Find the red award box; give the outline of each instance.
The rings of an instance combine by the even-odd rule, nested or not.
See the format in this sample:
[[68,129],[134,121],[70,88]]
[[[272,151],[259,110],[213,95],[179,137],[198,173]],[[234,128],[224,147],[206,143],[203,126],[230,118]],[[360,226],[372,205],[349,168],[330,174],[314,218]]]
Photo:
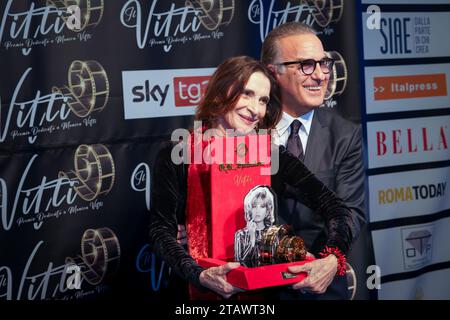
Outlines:
[[[227,281],[234,286],[246,290],[252,290],[275,286],[294,284],[301,281],[306,278],[307,274],[303,272],[297,274],[293,274],[287,271],[289,266],[306,264],[314,259],[307,258],[306,260],[294,262],[268,265],[251,268],[241,266],[231,271],[227,274]],[[210,258],[199,259],[199,264],[203,267],[207,268],[210,267],[214,267],[226,264],[228,262],[223,260]]]
[[[201,266],[206,267],[220,266],[230,261],[234,261],[234,245],[235,233],[246,226],[244,211],[244,198],[250,190],[259,185],[270,186],[271,182],[270,169],[270,135],[256,135],[250,136],[216,139],[215,144],[224,148],[223,162],[211,165],[210,180],[210,216],[207,230],[208,234],[208,258],[201,258],[197,260]],[[273,286],[287,285],[299,282],[306,277],[306,273],[292,274],[287,271],[288,266],[305,264],[309,260],[295,262],[260,266],[260,267],[249,268],[242,266],[229,272],[226,277],[232,285],[246,290],[250,290]]]

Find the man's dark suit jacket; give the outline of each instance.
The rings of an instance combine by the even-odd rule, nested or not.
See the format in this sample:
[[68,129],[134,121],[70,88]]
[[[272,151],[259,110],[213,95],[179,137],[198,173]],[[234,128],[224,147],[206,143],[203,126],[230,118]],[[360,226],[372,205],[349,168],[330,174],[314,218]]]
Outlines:
[[[311,172],[339,196],[352,211],[354,220],[353,239],[355,240],[365,222],[364,191],[364,170],[362,154],[362,142],[361,127],[343,118],[334,111],[324,108],[315,109],[306,149],[304,162]],[[327,235],[325,221],[319,212],[315,212],[300,203],[290,199],[279,199],[278,219],[281,224],[286,223],[292,225],[296,233],[304,239],[309,252],[316,254],[324,247]],[[336,277],[325,294],[319,296],[315,295],[308,298],[319,299],[348,299],[347,282],[345,277]],[[294,299],[298,298],[299,292],[286,290],[281,298]]]

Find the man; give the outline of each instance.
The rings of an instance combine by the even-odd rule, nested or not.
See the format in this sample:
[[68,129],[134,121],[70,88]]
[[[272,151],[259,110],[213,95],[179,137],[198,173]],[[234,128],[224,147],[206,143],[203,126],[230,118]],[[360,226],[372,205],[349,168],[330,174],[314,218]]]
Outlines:
[[[322,43],[309,26],[294,21],[280,26],[270,32],[263,43],[261,59],[272,70],[280,85],[283,110],[283,116],[276,129],[275,143],[283,145],[302,160],[310,170],[342,199],[352,211],[353,227],[352,233],[355,241],[364,222],[364,172],[361,145],[361,127],[342,118],[335,112],[320,107],[323,103],[334,61],[327,58]],[[281,298],[294,299],[298,298],[325,299],[348,299],[347,278],[336,276],[336,262],[319,258],[315,264],[290,268],[291,272],[309,271],[309,277],[292,288],[301,290],[283,290]],[[326,225],[319,212],[315,212],[292,199],[280,200],[278,213],[280,222],[292,225],[296,233],[303,238],[309,251],[316,254],[324,247],[327,234]]]

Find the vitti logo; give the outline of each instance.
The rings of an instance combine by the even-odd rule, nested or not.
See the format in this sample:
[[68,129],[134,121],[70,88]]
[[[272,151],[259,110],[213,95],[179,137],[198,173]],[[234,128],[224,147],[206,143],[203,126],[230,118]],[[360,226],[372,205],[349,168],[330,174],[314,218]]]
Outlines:
[[[20,48],[23,55],[28,56],[34,46],[46,46],[54,43],[59,44],[78,39],[80,41],[87,41],[92,36],[84,32],[86,28],[97,26],[103,15],[104,5],[102,0],[79,0],[75,1],[59,0],[47,0],[46,6],[39,6],[33,1],[27,1],[28,5],[26,8],[22,4],[23,1],[11,0],[1,2],[7,2],[0,19],[0,41],[6,50],[11,49]],[[66,38],[62,33],[65,28],[77,33],[76,37]],[[15,4],[21,2],[18,6]],[[45,2],[42,0],[38,3]],[[21,8],[25,8],[22,12]]]
[[131,187],[134,191],[141,192],[145,192],[145,201],[147,210],[150,210],[150,205],[151,183],[151,172],[150,167],[147,163],[143,162],[136,166],[131,176],[130,181]]

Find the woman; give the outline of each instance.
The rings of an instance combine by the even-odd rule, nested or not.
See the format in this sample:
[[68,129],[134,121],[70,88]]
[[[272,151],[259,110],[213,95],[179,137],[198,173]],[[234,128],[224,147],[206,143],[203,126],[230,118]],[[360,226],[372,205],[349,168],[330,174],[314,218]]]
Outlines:
[[[273,129],[281,116],[281,108],[278,91],[278,86],[270,71],[259,62],[249,57],[241,56],[228,59],[219,66],[211,78],[204,97],[196,112],[196,120],[202,120],[205,129],[215,128],[218,135],[225,136],[230,129],[244,136],[255,129]],[[226,274],[231,270],[238,267],[239,263],[228,263],[223,266],[204,269],[199,266],[183,246],[177,242],[177,225],[185,223],[185,215],[189,165],[185,164],[175,165],[171,159],[172,144],[161,150],[154,165],[152,179],[150,242],[155,253],[162,257],[175,273],[198,287],[207,288],[226,298],[241,290],[226,282]],[[279,159],[279,170],[272,177],[272,187],[278,196],[282,196],[287,186],[299,201],[314,209],[320,209],[327,221],[329,237],[320,258],[299,268],[290,268],[289,272],[309,271],[310,276],[304,281],[293,286],[293,288],[302,288],[314,293],[323,293],[337,272],[341,274],[345,264],[344,254],[348,251],[352,240],[350,210],[332,192],[310,173],[304,164],[280,146]]]
[[235,235],[235,260],[250,265],[259,259],[259,247],[261,243],[263,233],[268,227],[272,226],[275,220],[274,213],[274,197],[268,188],[264,186],[258,186],[249,191],[244,200],[245,219],[247,223],[246,227],[237,231]]

